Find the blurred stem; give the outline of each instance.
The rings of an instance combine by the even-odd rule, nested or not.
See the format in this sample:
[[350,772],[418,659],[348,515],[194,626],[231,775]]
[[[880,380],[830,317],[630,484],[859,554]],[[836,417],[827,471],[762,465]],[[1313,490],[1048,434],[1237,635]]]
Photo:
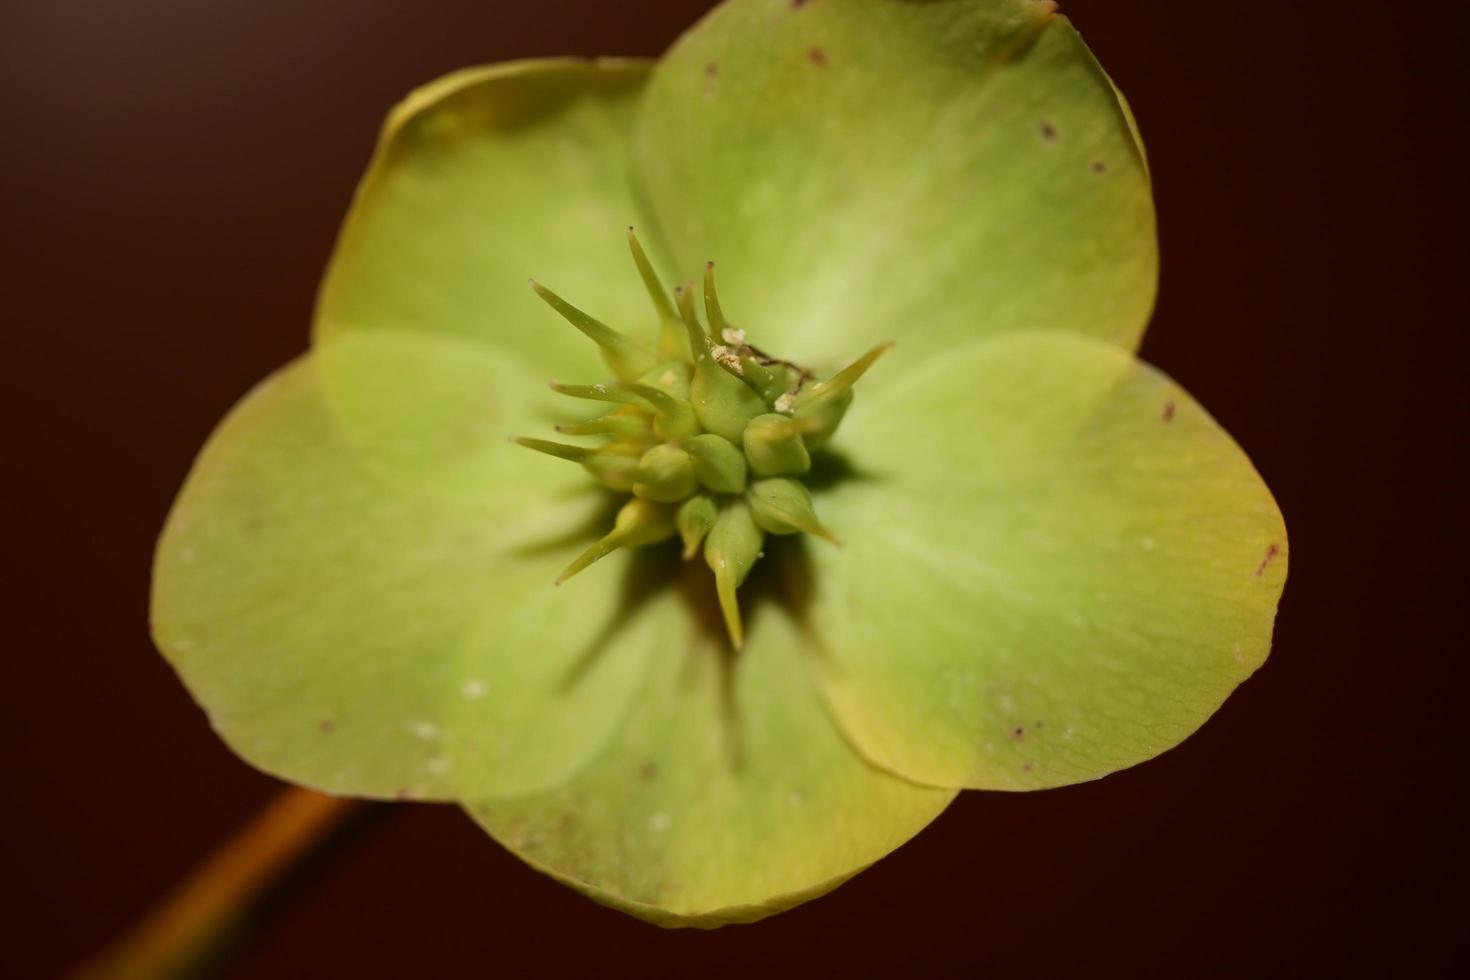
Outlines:
[[211,955],[221,948],[271,889],[317,849],[363,803],[293,787],[278,794],[255,818],[221,846],[119,939],[73,972],[71,980],[152,980],[197,975]]

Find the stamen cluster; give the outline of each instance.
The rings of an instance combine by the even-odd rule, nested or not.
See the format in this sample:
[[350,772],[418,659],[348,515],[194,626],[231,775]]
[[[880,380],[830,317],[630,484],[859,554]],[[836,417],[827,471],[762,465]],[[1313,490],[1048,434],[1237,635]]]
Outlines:
[[608,533],[578,556],[557,579],[557,585],[619,548],[652,545],[680,536],[686,561],[701,553],[713,574],[722,612],[733,646],[742,647],[743,631],[736,594],[761,554],[766,534],[810,533],[838,545],[837,538],[817,520],[810,493],[801,478],[812,469],[811,455],[831,439],[853,398],[853,385],[891,344],[880,345],[825,381],[793,363],[770,356],[747,343],[745,332],[728,325],[717,296],[713,262],[706,264],[702,294],[708,329],[698,321],[693,282],[675,289],[671,300],[630,227],[627,242],[659,318],[658,341],[647,342],[612,329],[533,280],[530,285],[559,314],[598,345],[615,381],[588,385],[551,383],[555,392],[614,406],[598,417],[556,427],[564,435],[601,437],[600,445],[583,446],[532,438],[515,439],[522,446],[581,464],[597,482],[612,492],[631,494]]

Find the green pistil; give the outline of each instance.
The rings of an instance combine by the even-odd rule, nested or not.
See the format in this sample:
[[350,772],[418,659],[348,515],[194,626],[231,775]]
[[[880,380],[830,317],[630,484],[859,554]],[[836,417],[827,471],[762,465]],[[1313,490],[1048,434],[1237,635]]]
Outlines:
[[646,414],[636,409],[625,409],[583,422],[560,424],[555,427],[559,433],[576,436],[595,435],[608,435],[631,442],[652,440],[654,434],[652,422]]
[[766,477],[803,475],[810,470],[811,462],[809,451],[804,440],[805,435],[819,427],[818,420],[807,418],[795,418],[773,413],[757,416],[747,425],[743,434],[743,448],[751,470],[759,476]]
[[743,492],[746,485],[748,466],[746,456],[728,440],[712,433],[703,433],[686,441],[684,447],[692,459],[697,479],[706,488],[717,493],[735,494]]
[[667,359],[678,359],[683,355],[684,331],[681,319],[635,234],[631,225],[627,231],[627,238],[634,261],[644,285],[660,319],[659,344],[661,354]]
[[820,537],[840,547],[840,540],[817,519],[810,494],[805,485],[794,479],[777,477],[759,480],[752,483],[746,495],[754,520],[761,529],[775,535],[806,533]]
[[695,472],[689,453],[671,443],[664,443],[655,446],[645,452],[640,459],[635,473],[634,494],[647,499],[667,503],[678,503],[692,495],[697,487]]
[[636,547],[660,543],[676,534],[675,512],[669,505],[634,497],[621,508],[616,517],[613,530],[581,554],[562,573],[554,584],[559,585],[595,562],[622,547]]
[[624,380],[636,378],[657,363],[657,355],[645,345],[621,334],[565,301],[552,291],[532,279],[530,283],[534,291],[558,313],[600,347],[606,362],[615,375]]
[[762,553],[764,534],[755,522],[750,509],[742,500],[735,499],[725,503],[708,535],[704,551],[706,563],[714,574],[718,599],[733,647],[740,649],[744,643],[743,628],[737,600],[737,591]]
[[532,438],[516,438],[519,445],[582,465],[597,483],[613,492],[632,495],[617,514],[612,531],[580,554],[556,581],[561,583],[617,549],[657,544],[678,536],[687,561],[701,552],[714,577],[716,593],[731,642],[738,650],[745,640],[736,593],[761,555],[765,535],[810,534],[838,544],[836,536],[820,522],[802,476],[812,468],[812,455],[832,437],[851,403],[854,384],[892,344],[878,346],[825,381],[746,343],[745,332],[730,324],[719,301],[712,262],[706,265],[701,285],[707,327],[700,322],[692,284],[667,293],[630,227],[627,239],[637,271],[652,301],[657,321],[657,341],[648,343],[613,329],[532,280],[533,289],[555,310],[598,346],[616,381],[589,385],[550,383],[556,393],[609,405],[601,416],[556,426],[560,434],[602,439],[599,445],[583,446]]
[[677,528],[684,545],[683,558],[687,561],[692,559],[697,555],[705,537],[716,522],[718,515],[718,505],[714,497],[708,494],[693,495],[681,505],[676,515]]
[[[704,429],[739,445],[746,423],[768,410],[760,395],[731,370],[732,364],[738,368],[738,360],[727,353],[729,349],[708,339],[699,325],[693,305],[692,291],[686,288],[679,293],[679,307],[689,333],[694,363],[689,395],[695,413]],[[713,295],[713,274],[707,274],[706,295]],[[712,305],[717,311],[718,305],[716,300]],[[695,346],[697,337],[702,346]]]
[[599,384],[585,385],[573,385],[552,381],[548,384],[553,391],[576,398],[628,405],[641,405],[645,401],[633,393],[624,390],[616,385]]

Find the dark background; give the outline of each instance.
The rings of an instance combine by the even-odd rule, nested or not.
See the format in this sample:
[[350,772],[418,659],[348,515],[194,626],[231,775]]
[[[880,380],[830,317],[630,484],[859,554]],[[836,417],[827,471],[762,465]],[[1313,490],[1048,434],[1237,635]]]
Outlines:
[[[1183,383],[1246,446],[1279,499],[1291,531],[1292,565],[1270,661],[1196,737],[1158,760],[1089,785],[1029,795],[968,793],[915,841],[830,896],[755,926],[670,934],[602,908],[520,865],[452,807],[404,806],[366,829],[238,963],[237,978],[585,974],[971,973],[991,977],[1433,975],[1464,949],[1456,794],[1464,788],[1463,693],[1447,672],[1466,656],[1463,586],[1452,583],[1463,547],[1466,344],[1463,178],[1450,145],[1466,114],[1453,104],[1454,28],[1423,4],[1074,1],[1063,5],[1136,108],[1156,176],[1164,255],[1163,295],[1142,353]],[[0,946],[0,975],[49,977],[117,932],[279,788],[225,750],[147,639],[146,604],[151,544],[195,450],[241,392],[304,347],[315,286],[385,110],[412,87],[462,65],[535,55],[659,53],[707,4],[414,0],[7,0],[0,15],[0,177],[9,485],[20,492],[6,519],[16,614],[5,645],[4,876],[13,907]]]

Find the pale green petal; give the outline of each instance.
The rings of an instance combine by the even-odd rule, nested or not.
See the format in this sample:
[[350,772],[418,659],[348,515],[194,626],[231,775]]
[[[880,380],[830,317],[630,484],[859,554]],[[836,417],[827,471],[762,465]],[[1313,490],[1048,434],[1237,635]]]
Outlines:
[[1070,24],[1047,4],[1020,0],[846,0],[797,4],[784,0],[733,0],[715,10],[680,41],[655,72],[635,142],[636,171],[671,252],[688,271],[710,258],[719,264],[724,309],[763,347],[821,367],[885,340],[897,339],[917,355],[998,331],[1034,327],[1072,330],[1130,348],[1137,346],[1153,302],[1158,271],[1154,214],[1146,168],[1125,108]]
[[350,331],[383,329],[420,331],[485,340],[567,380],[599,380],[607,373],[593,346],[534,295],[527,283],[532,276],[610,325],[655,340],[658,321],[627,252],[625,227],[638,223],[629,174],[628,133],[649,66],[638,61],[562,59],[505,64],[459,72],[415,92],[389,117],[375,158],[360,187],[327,274],[317,308],[317,339]]
[[784,609],[746,596],[741,600],[754,610],[752,640],[740,654],[730,654],[704,569],[691,564],[679,589],[669,589],[659,601],[679,606],[684,628],[664,635],[659,655],[626,726],[596,763],[550,794],[470,804],[471,811],[497,839],[535,866],[602,901],[663,925],[710,926],[762,917],[823,894],[904,842],[936,816],[954,796],[954,791],[918,787],[866,764],[839,735],[805,668],[806,641]]
[[153,610],[154,637],[226,741],[255,766],[333,793],[451,799],[474,793],[521,792],[556,783],[596,753],[620,722],[645,670],[658,623],[618,594],[633,572],[626,556],[612,556],[600,566],[603,589],[553,588],[558,570],[610,521],[609,497],[589,489],[581,468],[509,445],[507,435],[544,425],[553,394],[528,378],[523,365],[480,345],[365,332],[327,343],[263,383],[236,408],[207,444],[167,522],[156,558]]
[[938,785],[1007,789],[1047,787],[1093,778],[1150,758],[1191,734],[1266,657],[1287,566],[1286,530],[1270,492],[1233,440],[1179,386],[1117,348],[1071,335],[1036,332],[998,337],[909,368],[899,382],[857,399],[841,433],[858,475],[837,481],[817,502],[824,521],[848,543],[845,550],[811,549],[816,587],[810,623],[821,677],[844,729],[869,758],[911,778]]

